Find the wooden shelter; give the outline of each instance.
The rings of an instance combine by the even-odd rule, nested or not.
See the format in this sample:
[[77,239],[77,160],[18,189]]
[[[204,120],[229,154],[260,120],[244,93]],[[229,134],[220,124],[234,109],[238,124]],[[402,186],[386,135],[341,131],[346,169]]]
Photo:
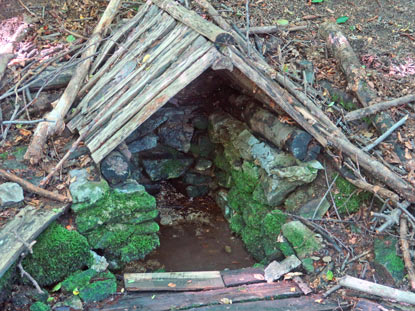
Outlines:
[[[88,80],[79,93],[80,103],[69,117],[70,121],[67,125],[71,131],[78,131],[90,150],[94,161],[98,163],[132,133],[139,126],[180,91],[209,68],[216,70],[271,109],[278,112],[283,111],[289,115],[324,147],[335,148],[395,191],[409,202],[415,202],[414,188],[384,165],[359,148],[352,144],[348,139],[312,100],[287,77],[271,68],[256,49],[252,47],[241,33],[229,25],[213,7],[205,0],[195,0],[211,16],[215,23],[207,21],[195,12],[187,9],[172,0],[151,0],[140,7],[135,17],[115,31],[110,37],[103,41],[93,62]],[[358,185],[368,191],[376,192],[382,197],[398,202],[398,196],[387,189],[374,187],[364,182]]]

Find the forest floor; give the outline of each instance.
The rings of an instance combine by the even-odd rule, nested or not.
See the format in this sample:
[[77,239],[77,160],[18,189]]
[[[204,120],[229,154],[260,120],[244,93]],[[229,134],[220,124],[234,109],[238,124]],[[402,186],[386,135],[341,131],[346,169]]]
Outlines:
[[[314,68],[315,88],[323,93],[326,92],[319,82],[326,80],[336,87],[346,91],[347,82],[335,59],[329,56],[324,39],[319,36],[319,27],[325,21],[335,21],[342,17],[345,22],[339,25],[368,74],[369,85],[377,91],[379,102],[415,93],[415,20],[413,16],[415,1],[397,0],[323,1],[319,3],[310,3],[306,0],[254,0],[249,3],[249,22],[251,27],[285,24],[276,34],[260,35],[259,41],[264,42],[263,51],[267,57],[267,61],[278,70],[293,73],[301,72],[299,63],[304,60],[311,62]],[[20,42],[15,45],[16,56],[11,62],[3,81],[9,81],[8,85],[0,84],[0,95],[21,78],[20,71],[30,59],[40,58],[44,50],[71,43],[75,39],[88,38],[107,4],[107,0],[32,0],[16,1],[0,0],[0,53],[12,34],[26,22],[27,27]],[[371,220],[372,203],[368,202],[356,213],[345,218],[343,222],[328,222],[321,225],[333,235],[352,248],[355,255],[367,253],[361,260],[357,260],[348,269],[360,271],[368,269],[366,278],[372,279],[376,273],[375,268],[366,266],[366,261],[373,259],[372,242],[377,235],[373,230]],[[400,143],[405,146],[405,154],[411,166],[405,167],[387,143],[380,146],[384,161],[405,173],[401,176],[414,185],[415,181],[415,104],[392,108],[388,110],[396,122],[405,115],[410,114],[406,124],[397,130]],[[235,0],[211,1],[225,18],[240,28],[247,27],[246,2]],[[28,145],[35,126],[20,127],[12,126],[4,146],[0,146],[0,155],[9,152],[9,160],[18,155],[10,152],[20,146]],[[13,171],[20,176],[43,176],[58,160],[58,154],[63,155],[63,148],[73,137],[59,137],[49,149],[57,151],[50,161],[39,166]],[[349,136],[361,136],[357,143],[374,139],[377,135],[373,127],[364,121],[346,125]],[[334,100],[328,100],[325,106],[325,112],[335,123],[347,109]],[[129,18],[134,15],[139,2],[125,1],[117,19]],[[0,102],[4,120],[8,120],[13,112],[12,102],[4,100]],[[337,268],[344,262],[344,256],[331,250],[325,253]],[[0,227],[18,211],[14,209],[0,210]],[[52,184],[49,190],[57,190],[65,194],[68,180],[63,176],[59,184]],[[321,291],[325,290],[330,282],[326,279],[322,284],[311,284],[316,280],[309,279],[311,286]],[[27,203],[40,204],[41,199],[35,195],[26,198]],[[284,29],[293,26],[305,26],[304,30],[288,32]],[[203,15],[203,10],[191,1],[192,8]],[[393,228],[389,234],[399,236],[399,229]],[[406,291],[409,287],[406,280],[400,287]],[[378,280],[388,285],[389,280]],[[320,261],[322,267],[328,262]],[[333,187],[334,193],[340,190]],[[30,55],[31,50],[37,50]]]

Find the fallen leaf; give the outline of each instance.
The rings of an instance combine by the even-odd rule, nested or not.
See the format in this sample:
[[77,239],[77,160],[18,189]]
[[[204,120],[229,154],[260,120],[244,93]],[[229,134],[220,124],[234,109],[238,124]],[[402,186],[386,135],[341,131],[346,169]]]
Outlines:
[[176,284],[174,283],[168,283],[168,287],[174,288],[175,286],[176,288]]
[[258,280],[264,280],[264,278],[265,280],[264,275],[260,274],[254,274],[254,278]]
[[295,287],[291,287],[290,290],[290,292],[295,292],[296,290],[296,288]]
[[221,304],[232,304],[232,300],[228,298],[221,298],[220,301]]

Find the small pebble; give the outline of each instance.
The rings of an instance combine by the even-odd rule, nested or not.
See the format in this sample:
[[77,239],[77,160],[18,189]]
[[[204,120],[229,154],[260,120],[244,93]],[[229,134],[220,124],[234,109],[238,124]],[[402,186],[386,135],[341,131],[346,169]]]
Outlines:
[[232,250],[230,246],[226,245],[224,247],[225,252],[229,254],[233,253],[232,252]]
[[323,262],[328,263],[332,261],[332,260],[331,256],[325,256],[322,258]]

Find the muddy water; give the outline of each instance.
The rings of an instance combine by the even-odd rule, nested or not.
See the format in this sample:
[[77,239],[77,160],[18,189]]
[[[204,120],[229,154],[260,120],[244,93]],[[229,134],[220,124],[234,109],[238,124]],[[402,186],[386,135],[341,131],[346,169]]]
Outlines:
[[233,235],[229,228],[228,222],[224,218],[220,209],[212,198],[208,196],[192,200],[169,188],[157,197],[157,202],[160,213],[160,230],[159,234],[161,246],[146,257],[145,261],[130,263],[123,272],[149,272],[163,269],[168,272],[177,271],[194,271],[236,269],[252,266],[255,262],[245,249],[242,241]]

